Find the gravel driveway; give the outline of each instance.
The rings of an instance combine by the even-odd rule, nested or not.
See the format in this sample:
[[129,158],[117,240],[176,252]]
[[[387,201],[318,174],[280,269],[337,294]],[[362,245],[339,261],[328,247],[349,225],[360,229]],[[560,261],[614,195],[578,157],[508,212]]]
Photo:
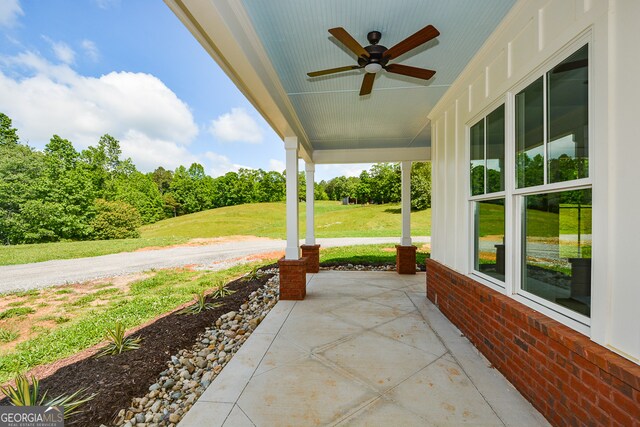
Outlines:
[[[277,251],[284,251],[286,243],[282,240],[258,239],[198,246],[184,246],[153,250],[120,253],[87,258],[49,261],[31,264],[0,266],[0,293],[41,288],[56,285],[81,282],[98,278],[111,277],[154,269],[184,266],[188,265],[215,270],[227,268],[238,262],[238,258]],[[317,239],[323,247],[345,246],[358,244],[397,243],[401,239],[394,238],[339,238]],[[413,242],[429,242],[429,237],[415,237]]]

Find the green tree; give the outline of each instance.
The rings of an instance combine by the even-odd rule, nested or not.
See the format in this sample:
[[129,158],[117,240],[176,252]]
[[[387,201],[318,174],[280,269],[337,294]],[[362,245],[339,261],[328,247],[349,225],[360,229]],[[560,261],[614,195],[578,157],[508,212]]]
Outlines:
[[117,178],[114,183],[113,194],[113,200],[125,202],[134,207],[138,212],[143,224],[149,224],[165,218],[165,203],[161,194],[156,184],[150,176],[149,176],[136,171],[127,176],[123,174]]
[[40,195],[39,184],[42,178],[44,166],[44,155],[27,146],[19,144],[0,144],[0,244],[11,244],[26,243],[25,235],[28,225],[22,211],[26,201],[37,199]]
[[130,238],[139,237],[138,228],[142,222],[140,215],[134,207],[123,201],[109,201],[102,199],[95,200],[95,210],[96,214],[91,223],[93,231],[93,238],[101,240]]
[[17,133],[17,129],[12,127],[12,120],[8,116],[3,113],[0,113],[0,146],[14,146],[18,144],[19,138]]
[[415,210],[423,210],[431,207],[431,162],[415,162],[412,164],[411,175],[411,207]]

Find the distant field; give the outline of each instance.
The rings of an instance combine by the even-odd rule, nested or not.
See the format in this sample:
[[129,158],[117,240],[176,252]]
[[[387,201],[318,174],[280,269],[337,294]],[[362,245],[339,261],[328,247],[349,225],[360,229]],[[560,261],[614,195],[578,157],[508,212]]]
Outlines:
[[[285,225],[285,203],[249,204],[215,209],[165,220],[140,228],[142,238],[102,241],[65,242],[26,245],[0,246],[0,265],[11,265],[38,262],[57,259],[70,259],[133,251],[141,248],[155,246],[165,246],[182,243],[194,238],[207,238],[237,235],[250,235],[282,239],[286,238]],[[316,237],[388,237],[399,236],[401,232],[400,204],[358,206],[354,205],[345,206],[337,202],[317,201],[315,207]],[[412,235],[423,236],[431,234],[431,214],[429,210],[412,213]],[[305,228],[305,203],[300,203],[300,237],[304,238]]]
[[[251,235],[275,238],[285,238],[285,203],[281,202],[234,206],[210,210],[180,217],[165,220],[141,228],[141,237],[184,237],[188,238],[205,237],[218,237],[230,235]],[[400,204],[370,205],[350,205],[346,206],[334,201],[317,201],[315,207],[316,237],[388,237],[399,236],[401,231]],[[412,212],[412,235],[423,236],[431,234],[431,210]],[[305,231],[305,203],[300,203],[300,234],[303,238]]]

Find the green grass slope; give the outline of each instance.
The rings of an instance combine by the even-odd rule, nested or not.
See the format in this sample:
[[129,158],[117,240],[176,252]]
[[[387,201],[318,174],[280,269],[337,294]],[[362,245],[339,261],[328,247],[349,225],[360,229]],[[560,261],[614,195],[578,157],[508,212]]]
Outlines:
[[[232,206],[210,210],[161,221],[157,223],[142,227],[140,231],[143,238],[173,237],[190,238],[207,238],[234,235],[251,235],[275,238],[285,238],[285,202]],[[315,205],[316,237],[388,237],[399,236],[401,232],[400,204],[372,205],[343,205],[339,202],[331,201],[317,201]],[[431,235],[431,223],[430,210],[412,213],[412,235]],[[304,236],[306,219],[305,212],[305,203],[300,203],[300,236]]]

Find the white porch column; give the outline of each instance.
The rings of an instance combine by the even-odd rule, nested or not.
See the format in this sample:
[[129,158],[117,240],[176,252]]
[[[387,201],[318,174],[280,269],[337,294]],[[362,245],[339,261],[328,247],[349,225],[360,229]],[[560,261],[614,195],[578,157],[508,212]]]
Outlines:
[[298,137],[285,137],[284,143],[286,152],[286,236],[287,242],[285,252],[285,259],[290,260],[297,260],[300,258],[299,245],[299,227],[298,223],[299,219],[298,204]]
[[410,222],[411,204],[411,161],[403,161],[401,164],[401,201],[402,223],[402,231],[401,246],[412,246],[411,235],[411,226]]
[[314,185],[314,181],[315,163],[305,163],[306,183],[306,234],[305,245],[315,245],[315,235],[314,206],[314,200],[315,196]]

